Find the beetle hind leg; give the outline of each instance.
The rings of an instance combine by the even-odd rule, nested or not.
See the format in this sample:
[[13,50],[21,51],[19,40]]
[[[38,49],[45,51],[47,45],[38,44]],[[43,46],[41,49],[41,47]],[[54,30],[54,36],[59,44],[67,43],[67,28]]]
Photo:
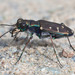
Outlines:
[[69,41],[69,37],[67,37],[70,47],[75,51],[75,50],[71,44],[70,39]]
[[63,67],[59,60],[58,56],[55,49],[54,45],[51,34],[50,36],[51,40],[54,52],[56,56],[57,60],[58,61],[61,68]]

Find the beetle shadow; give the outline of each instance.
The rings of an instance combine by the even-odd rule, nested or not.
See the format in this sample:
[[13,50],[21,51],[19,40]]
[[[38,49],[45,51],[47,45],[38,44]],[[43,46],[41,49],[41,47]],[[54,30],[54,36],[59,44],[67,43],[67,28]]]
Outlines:
[[0,39],[0,46],[6,47],[7,46],[19,46],[23,44],[24,39],[22,38],[21,37],[18,41],[11,39]]
[[42,47],[47,47],[47,46],[51,47],[52,45],[52,43],[46,40],[41,40],[37,39],[39,40],[36,39],[34,40],[33,40],[29,43],[28,47],[31,48],[29,47],[33,47],[33,48],[41,46]]
[[[1,39],[0,42],[0,46],[4,47],[11,46],[15,46],[19,47],[24,44],[26,44],[26,43],[28,39],[29,38],[24,38],[20,37],[22,38],[18,38],[18,41],[16,41],[12,39]],[[46,46],[52,47],[52,44],[50,40],[44,40],[38,39],[35,39],[31,40],[31,41],[28,45],[27,47],[30,48],[43,47],[48,47]],[[57,47],[56,44],[55,45],[54,43],[55,47]]]

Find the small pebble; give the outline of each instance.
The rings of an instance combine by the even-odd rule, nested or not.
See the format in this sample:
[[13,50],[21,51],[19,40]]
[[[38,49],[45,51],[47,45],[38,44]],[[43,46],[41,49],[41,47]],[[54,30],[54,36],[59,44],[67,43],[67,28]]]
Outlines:
[[62,57],[62,56],[66,58],[70,58],[74,56],[74,53],[69,53],[63,50],[59,55]]

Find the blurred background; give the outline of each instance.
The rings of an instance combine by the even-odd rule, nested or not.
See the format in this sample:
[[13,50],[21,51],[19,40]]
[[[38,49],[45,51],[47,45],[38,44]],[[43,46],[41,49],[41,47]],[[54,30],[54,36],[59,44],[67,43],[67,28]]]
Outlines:
[[[0,39],[2,42],[0,42],[0,61],[0,75],[75,75],[75,58],[74,56],[74,61],[71,59],[67,58],[63,58],[59,57],[61,61],[61,62],[64,66],[64,68],[60,69],[57,63],[55,63],[49,60],[44,56],[44,57],[40,54],[39,53],[39,52],[45,54],[50,57],[49,58],[53,57],[53,58],[51,58],[57,61],[55,57],[55,59],[54,58],[53,54],[52,56],[53,49],[50,43],[49,42],[50,40],[47,42],[49,46],[48,47],[42,46],[38,46],[38,45],[34,43],[33,46],[37,47],[35,48],[33,48],[33,47],[29,49],[30,48],[25,49],[31,54],[29,55],[26,53],[25,52],[21,60],[18,65],[17,65],[13,68],[11,68],[11,66],[16,60],[18,56],[13,54],[16,53],[18,50],[19,55],[21,52],[21,50],[19,50],[15,47],[4,47],[5,42],[1,39]],[[0,24],[4,23],[11,24],[15,24],[18,18],[21,18],[30,20],[39,20],[41,19],[50,21],[60,23],[64,23],[69,27],[75,32],[75,0],[0,0]],[[68,43],[65,39],[59,39],[55,40],[54,44],[58,45],[56,46],[59,52],[63,50],[62,49],[70,50]],[[1,35],[8,30],[8,27],[1,27],[0,30],[0,35]],[[75,39],[73,38],[71,38],[71,41],[75,48]],[[8,39],[9,34],[6,35],[8,35],[5,39],[7,38]],[[40,43],[42,44],[45,42]],[[36,41],[35,41],[36,43],[38,42]],[[2,43],[3,42],[3,46]],[[39,42],[38,43],[39,45]]]
[[0,23],[8,23],[12,24],[10,23],[15,23],[17,19],[21,17],[21,18],[26,19],[31,19],[36,20],[43,19],[56,22],[63,22],[67,24],[67,25],[71,25],[71,28],[75,29],[75,24],[74,26],[75,22],[75,0],[0,0]]

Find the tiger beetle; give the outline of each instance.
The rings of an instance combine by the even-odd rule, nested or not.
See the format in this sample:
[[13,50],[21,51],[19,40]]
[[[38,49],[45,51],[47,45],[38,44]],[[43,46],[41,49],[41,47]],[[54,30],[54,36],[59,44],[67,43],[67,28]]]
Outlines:
[[[19,57],[16,63],[14,64],[18,64],[17,63],[21,58],[25,49],[30,41],[33,37],[34,32],[41,40],[41,38],[45,38],[50,37],[52,44],[54,52],[56,55],[57,60],[61,66],[62,66],[58,58],[58,56],[55,49],[53,42],[52,38],[53,39],[56,39],[64,37],[67,37],[70,47],[75,51],[75,50],[72,46],[69,39],[69,36],[72,36],[74,34],[73,30],[72,30],[66,26],[65,25],[64,23],[58,24],[60,23],[51,22],[43,20],[33,21],[35,20],[25,20],[21,18],[20,17],[17,21],[17,23],[12,25],[4,24],[0,24],[0,26],[12,26],[15,28],[8,30],[10,31],[5,32],[4,34],[0,36],[0,39],[2,37],[9,32],[10,32],[12,37],[14,37],[14,39],[17,39],[17,36],[19,32],[29,32],[28,35],[29,33],[30,37],[27,42],[22,51],[22,52]],[[14,33],[15,31],[15,35],[13,35]]]

